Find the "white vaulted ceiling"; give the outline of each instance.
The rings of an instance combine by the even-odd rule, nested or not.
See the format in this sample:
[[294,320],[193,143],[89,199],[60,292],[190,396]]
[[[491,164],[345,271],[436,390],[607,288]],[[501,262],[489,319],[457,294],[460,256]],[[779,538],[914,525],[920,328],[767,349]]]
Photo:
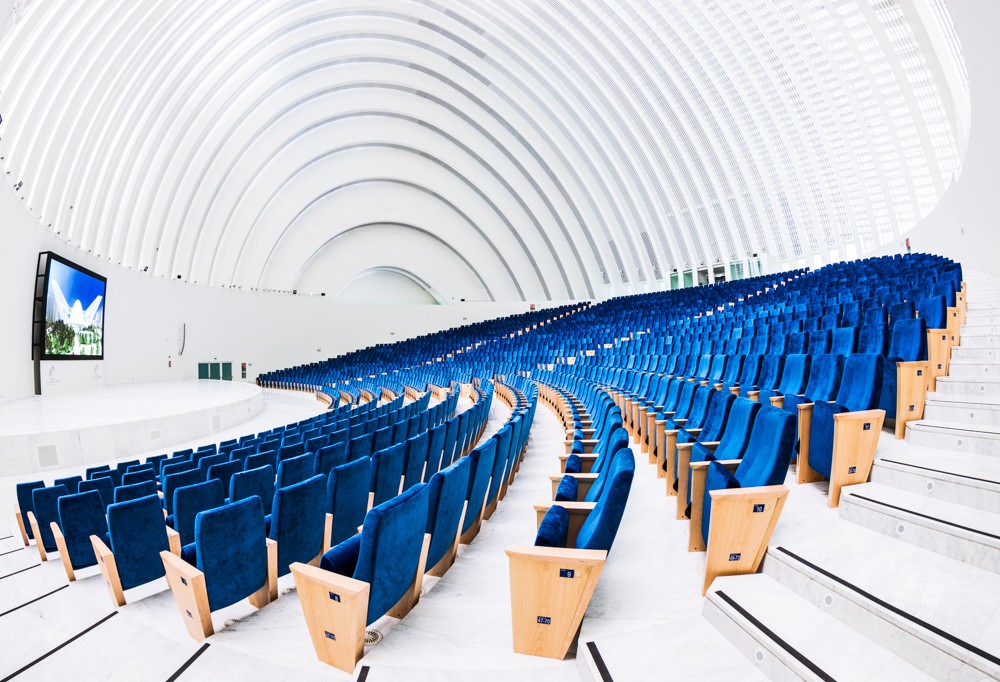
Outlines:
[[340,292],[382,272],[439,300],[527,300],[584,298],[667,287],[671,271],[767,255],[776,265],[862,253],[899,237],[931,210],[960,171],[968,129],[968,87],[961,55],[944,0],[190,0],[52,0],[20,3],[0,47],[0,163],[30,212],[68,242],[109,261],[171,279],[246,289]]

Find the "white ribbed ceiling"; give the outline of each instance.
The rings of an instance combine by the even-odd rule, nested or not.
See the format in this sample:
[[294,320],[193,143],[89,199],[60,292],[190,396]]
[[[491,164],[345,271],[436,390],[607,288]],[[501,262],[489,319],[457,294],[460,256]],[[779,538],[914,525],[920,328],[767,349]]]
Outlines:
[[21,0],[0,48],[0,165],[32,214],[71,244],[115,263],[164,277],[241,289],[339,291],[382,271],[418,283],[439,299],[537,300],[593,297],[667,286],[671,270],[742,260],[756,252],[779,264],[862,253],[899,237],[930,211],[959,172],[968,130],[968,88],[961,56],[944,0],[360,0],[141,0]]

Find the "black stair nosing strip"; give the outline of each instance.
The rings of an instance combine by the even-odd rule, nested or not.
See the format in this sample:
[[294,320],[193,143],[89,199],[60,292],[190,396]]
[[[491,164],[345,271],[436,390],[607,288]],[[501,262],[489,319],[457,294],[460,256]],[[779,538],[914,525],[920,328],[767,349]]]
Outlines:
[[771,630],[732,598],[721,590],[716,590],[715,593],[760,631],[807,668],[825,682],[836,682],[836,680],[803,654]]
[[15,611],[38,601],[69,587],[69,584],[65,584],[49,592],[34,598],[17,606],[0,613],[0,617],[5,616]]
[[0,553],[0,556],[3,556],[27,549],[27,547],[19,547],[19,548]]
[[365,665],[361,667],[361,668],[356,682],[366,682],[369,674],[370,666]]
[[918,465],[885,458],[880,458],[877,462],[885,462],[933,472],[967,479],[975,481],[990,483],[996,485],[1000,485],[1000,481],[996,481],[989,479],[981,478],[953,472]]
[[31,569],[39,567],[42,564],[38,563],[40,564],[35,564],[21,569],[5,575],[0,576],[0,580],[19,574]]
[[607,666],[594,641],[589,641],[585,643],[592,657],[603,682],[613,682],[613,678]]
[[165,682],[173,682],[179,678],[209,647],[211,643],[204,642],[195,653],[190,656]]
[[14,537],[13,534],[3,537],[0,537],[0,541],[1,541],[13,538]]
[[867,591],[795,554],[783,546],[779,546],[775,550],[785,554],[816,571],[855,592],[874,603],[927,630],[996,665],[1000,665],[1000,657],[999,657],[939,628],[900,608],[891,604]]
[[1000,536],[989,532],[969,527],[943,519],[878,500],[856,493],[851,492],[846,495],[853,497],[900,511],[905,513],[924,518],[946,525],[957,528],[988,537],[993,539],[1000,540]]
[[111,618],[119,613],[117,611],[113,611],[108,614],[99,620],[78,633],[16,671],[1,679],[0,682],[8,682],[29,669],[70,644],[106,622]]

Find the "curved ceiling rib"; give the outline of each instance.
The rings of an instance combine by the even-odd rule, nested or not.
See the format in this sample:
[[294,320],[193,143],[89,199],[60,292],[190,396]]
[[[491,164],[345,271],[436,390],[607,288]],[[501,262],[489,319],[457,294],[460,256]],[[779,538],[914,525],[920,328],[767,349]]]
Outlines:
[[[280,3],[192,0],[52,1],[21,6],[0,46],[0,166],[32,215],[73,246],[129,268],[206,285],[269,291],[338,291],[384,274],[386,283],[403,274],[441,300],[552,300],[613,295],[669,287],[672,272],[762,259],[773,269],[857,255],[899,238],[934,207],[961,169],[968,128],[968,83],[944,0],[871,3],[865,0],[592,0],[569,4],[555,0],[300,0]],[[458,277],[441,277],[435,270],[454,268]],[[409,248],[380,249],[389,239]],[[364,255],[354,261],[344,255],[348,247]]]

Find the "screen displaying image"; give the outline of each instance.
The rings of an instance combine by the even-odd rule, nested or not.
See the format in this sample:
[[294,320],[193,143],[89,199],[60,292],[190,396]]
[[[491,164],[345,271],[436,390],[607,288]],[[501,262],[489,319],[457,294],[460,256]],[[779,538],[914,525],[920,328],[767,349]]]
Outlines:
[[103,358],[104,307],[106,279],[52,255],[49,259],[46,293],[44,343],[44,357],[48,359],[71,358]]

